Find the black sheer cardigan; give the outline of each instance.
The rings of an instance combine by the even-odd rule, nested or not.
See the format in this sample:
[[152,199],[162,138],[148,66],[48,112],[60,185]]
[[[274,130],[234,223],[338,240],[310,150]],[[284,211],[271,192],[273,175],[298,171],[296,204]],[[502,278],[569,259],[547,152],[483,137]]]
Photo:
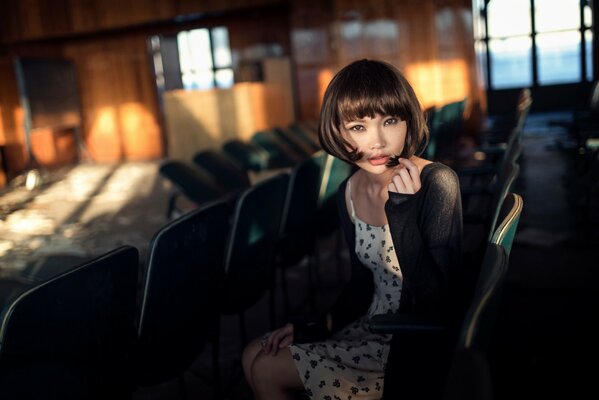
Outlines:
[[[399,312],[431,316],[444,321],[451,326],[457,325],[464,306],[459,283],[461,274],[462,211],[458,177],[453,170],[441,163],[434,162],[424,167],[421,174],[422,187],[417,193],[412,195],[389,192],[389,199],[384,206],[403,277]],[[296,326],[295,333],[296,342],[305,342],[333,334],[356,319],[366,314],[374,292],[373,274],[359,260],[355,252],[355,229],[348,212],[345,195],[348,178],[339,187],[337,197],[340,224],[350,249],[351,277],[328,314],[321,317],[317,323]]]

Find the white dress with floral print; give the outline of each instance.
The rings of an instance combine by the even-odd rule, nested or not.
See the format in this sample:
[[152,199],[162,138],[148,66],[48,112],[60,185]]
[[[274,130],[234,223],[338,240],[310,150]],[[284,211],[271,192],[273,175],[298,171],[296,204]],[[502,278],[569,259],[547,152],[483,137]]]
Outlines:
[[391,334],[374,334],[369,331],[368,324],[369,318],[374,315],[394,312],[398,310],[401,292],[402,277],[388,225],[380,226],[369,225],[356,217],[351,195],[351,179],[348,185],[352,217],[355,227],[356,241],[355,252],[362,263],[373,272],[375,288],[373,298],[367,314],[342,329],[326,341],[304,344],[294,344],[289,347],[307,393],[313,399],[333,400],[337,399],[378,399],[382,398],[384,372],[390,347]]

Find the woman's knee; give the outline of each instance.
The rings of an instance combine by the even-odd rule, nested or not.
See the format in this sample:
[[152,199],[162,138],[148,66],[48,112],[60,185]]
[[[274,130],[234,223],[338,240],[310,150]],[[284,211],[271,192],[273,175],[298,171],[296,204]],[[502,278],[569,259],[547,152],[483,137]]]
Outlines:
[[247,379],[251,379],[251,369],[255,359],[260,352],[262,348],[261,343],[261,338],[256,338],[247,345],[243,351],[242,358],[242,366]]
[[291,353],[286,349],[282,349],[276,356],[260,352],[256,356],[251,367],[251,379],[256,389],[267,387],[275,387],[286,390],[303,388],[303,386],[294,363],[291,357]]

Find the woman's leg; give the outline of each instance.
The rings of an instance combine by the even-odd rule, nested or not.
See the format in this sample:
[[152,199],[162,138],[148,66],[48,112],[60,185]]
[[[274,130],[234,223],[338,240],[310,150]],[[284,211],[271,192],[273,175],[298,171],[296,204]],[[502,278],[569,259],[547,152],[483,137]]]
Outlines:
[[252,391],[254,391],[254,386],[252,380],[252,375],[251,371],[252,365],[257,356],[260,352],[262,348],[261,343],[261,337],[258,337],[250,342],[245,348],[242,355],[242,365],[245,377]]
[[270,354],[266,354],[261,351],[257,353],[251,366],[251,374],[252,388],[258,400],[293,399],[297,399],[298,391],[303,389],[304,387],[295,364],[291,356],[291,351],[287,348],[279,350],[276,356]]

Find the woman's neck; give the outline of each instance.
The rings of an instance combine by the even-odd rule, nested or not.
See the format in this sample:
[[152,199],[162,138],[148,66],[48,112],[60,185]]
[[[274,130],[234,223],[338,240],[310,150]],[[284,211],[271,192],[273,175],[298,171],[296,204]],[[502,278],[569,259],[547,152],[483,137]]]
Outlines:
[[388,170],[381,174],[372,174],[364,170],[362,170],[361,178],[362,182],[361,186],[365,189],[369,196],[378,196],[387,197],[388,186],[392,179],[394,173],[393,168],[389,168]]

